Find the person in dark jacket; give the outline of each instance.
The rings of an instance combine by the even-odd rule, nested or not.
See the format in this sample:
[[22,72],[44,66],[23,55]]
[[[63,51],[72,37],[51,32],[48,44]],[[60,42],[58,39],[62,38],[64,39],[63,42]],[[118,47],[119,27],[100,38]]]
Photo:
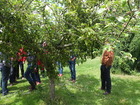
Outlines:
[[15,58],[11,57],[11,61],[10,74],[10,79],[9,77],[10,82],[10,86],[12,86],[15,82],[16,84],[16,76],[17,66],[18,64]]
[[30,54],[29,53],[27,58],[28,66],[25,73],[25,77],[28,81],[31,86],[30,85],[30,89],[31,91],[36,89],[36,82],[34,72],[34,67],[35,69],[37,65],[36,64],[36,57]]
[[1,80],[1,84],[2,92],[3,96],[8,94],[8,87],[7,89],[8,79],[9,77],[11,64],[10,63],[10,58],[6,55],[4,55],[1,51],[0,53],[0,68],[2,76]]

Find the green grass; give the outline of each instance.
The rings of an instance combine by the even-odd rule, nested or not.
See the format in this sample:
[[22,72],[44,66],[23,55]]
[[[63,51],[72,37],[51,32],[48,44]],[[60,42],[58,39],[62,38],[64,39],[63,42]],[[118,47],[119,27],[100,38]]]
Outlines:
[[1,96],[0,94],[0,105],[2,104],[11,105],[140,105],[140,76],[117,75],[111,74],[112,80],[112,94],[105,96],[103,95],[103,91],[99,90],[100,84],[100,61],[98,57],[92,60],[89,59],[87,62],[76,66],[77,82],[73,83],[69,81],[70,77],[70,72],[68,67],[64,67],[64,76],[59,78],[60,81],[56,82],[56,98],[54,102],[49,101],[49,92],[48,85],[49,87],[48,78],[41,78],[42,80],[42,84],[37,86],[37,90],[33,92],[29,92],[28,89],[29,83],[25,80],[19,80],[19,83],[13,86],[12,87],[8,86],[10,93],[6,96]]

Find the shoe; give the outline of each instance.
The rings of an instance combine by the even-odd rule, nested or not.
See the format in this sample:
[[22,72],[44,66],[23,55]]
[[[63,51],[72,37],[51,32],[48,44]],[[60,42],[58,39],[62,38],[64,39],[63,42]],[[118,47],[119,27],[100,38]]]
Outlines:
[[37,90],[36,89],[36,88],[31,86],[29,87],[29,91]]
[[105,91],[105,89],[101,88],[98,89],[101,90]]
[[77,82],[75,81],[77,80],[72,80],[73,83]]
[[62,74],[58,74],[59,77],[64,76]]
[[109,95],[110,93],[109,92],[105,92],[105,93],[102,94],[104,95]]
[[36,86],[37,85],[41,84],[41,82],[36,82]]
[[17,81],[13,82],[16,83],[20,83]]
[[10,86],[13,86],[13,83],[10,83]]
[[36,90],[35,83],[32,81],[29,82],[31,86],[30,86],[29,90],[31,91]]
[[22,81],[23,80],[26,78],[22,77]]
[[69,81],[74,81],[71,79],[69,79]]
[[8,94],[8,92],[4,93],[1,94],[4,96]]

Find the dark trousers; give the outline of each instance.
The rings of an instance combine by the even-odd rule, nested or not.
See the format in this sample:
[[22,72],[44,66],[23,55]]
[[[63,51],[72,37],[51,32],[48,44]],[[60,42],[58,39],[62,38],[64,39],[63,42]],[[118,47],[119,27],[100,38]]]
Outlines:
[[72,80],[76,80],[76,72],[75,67],[75,63],[76,62],[72,61],[70,63],[69,61],[69,66],[71,74],[71,78]]
[[34,72],[35,80],[37,82],[41,82],[39,71],[38,70]]
[[111,66],[107,67],[105,65],[101,65],[101,89],[103,89],[107,91],[109,93],[111,93],[111,83],[110,72]]
[[0,87],[2,87],[2,71],[0,67]]
[[10,83],[12,83],[16,82],[16,68],[17,67],[11,66],[10,71]]
[[8,92],[7,86],[8,82],[8,80],[10,72],[10,67],[3,66],[2,69],[2,83],[1,81],[2,92],[3,94],[7,94]]
[[36,80],[35,77],[34,71],[32,66],[30,65],[28,65],[27,69],[24,76],[25,76],[26,79],[30,82],[34,82],[34,84]]
[[22,61],[18,61],[17,70],[16,77],[19,78],[19,68],[21,71],[21,76],[24,77],[24,65]]

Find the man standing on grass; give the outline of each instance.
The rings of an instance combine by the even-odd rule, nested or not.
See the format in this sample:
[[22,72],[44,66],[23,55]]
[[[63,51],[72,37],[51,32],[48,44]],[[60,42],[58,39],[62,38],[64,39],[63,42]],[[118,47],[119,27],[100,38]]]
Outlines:
[[[0,59],[0,88],[2,84],[2,68],[3,64],[1,58]],[[0,51],[0,58],[2,54]],[[2,93],[2,90],[0,90],[0,93]]]
[[70,55],[69,66],[71,74],[71,77],[70,82],[71,80],[74,84],[76,81],[76,72],[75,68],[76,62],[76,58],[73,54],[71,57]]
[[17,74],[17,78],[19,78],[19,68],[20,66],[21,74],[21,78],[24,79],[24,64],[26,60],[26,57],[25,57],[27,53],[25,52],[23,47],[21,48],[20,48],[18,53],[17,53],[19,58],[18,61]]
[[28,81],[31,86],[30,86],[29,90],[32,91],[36,89],[36,85],[35,81],[36,83],[35,79],[34,70],[37,66],[36,63],[37,63],[36,58],[33,54],[29,53],[28,52],[27,63],[28,61],[28,66],[24,75],[25,75],[25,77]]
[[1,92],[3,96],[7,95],[8,93],[8,87],[7,89],[8,80],[10,72],[10,66],[11,68],[10,60],[8,56],[3,54],[3,53],[0,52],[0,68],[2,76],[1,79],[1,85],[2,91]]
[[109,47],[104,50],[106,51],[103,52],[101,64],[101,69],[100,67],[101,71],[101,90],[105,90],[104,96],[105,95],[107,95],[111,93],[111,82],[110,71],[113,61],[114,57],[114,53],[113,50],[109,44]]

